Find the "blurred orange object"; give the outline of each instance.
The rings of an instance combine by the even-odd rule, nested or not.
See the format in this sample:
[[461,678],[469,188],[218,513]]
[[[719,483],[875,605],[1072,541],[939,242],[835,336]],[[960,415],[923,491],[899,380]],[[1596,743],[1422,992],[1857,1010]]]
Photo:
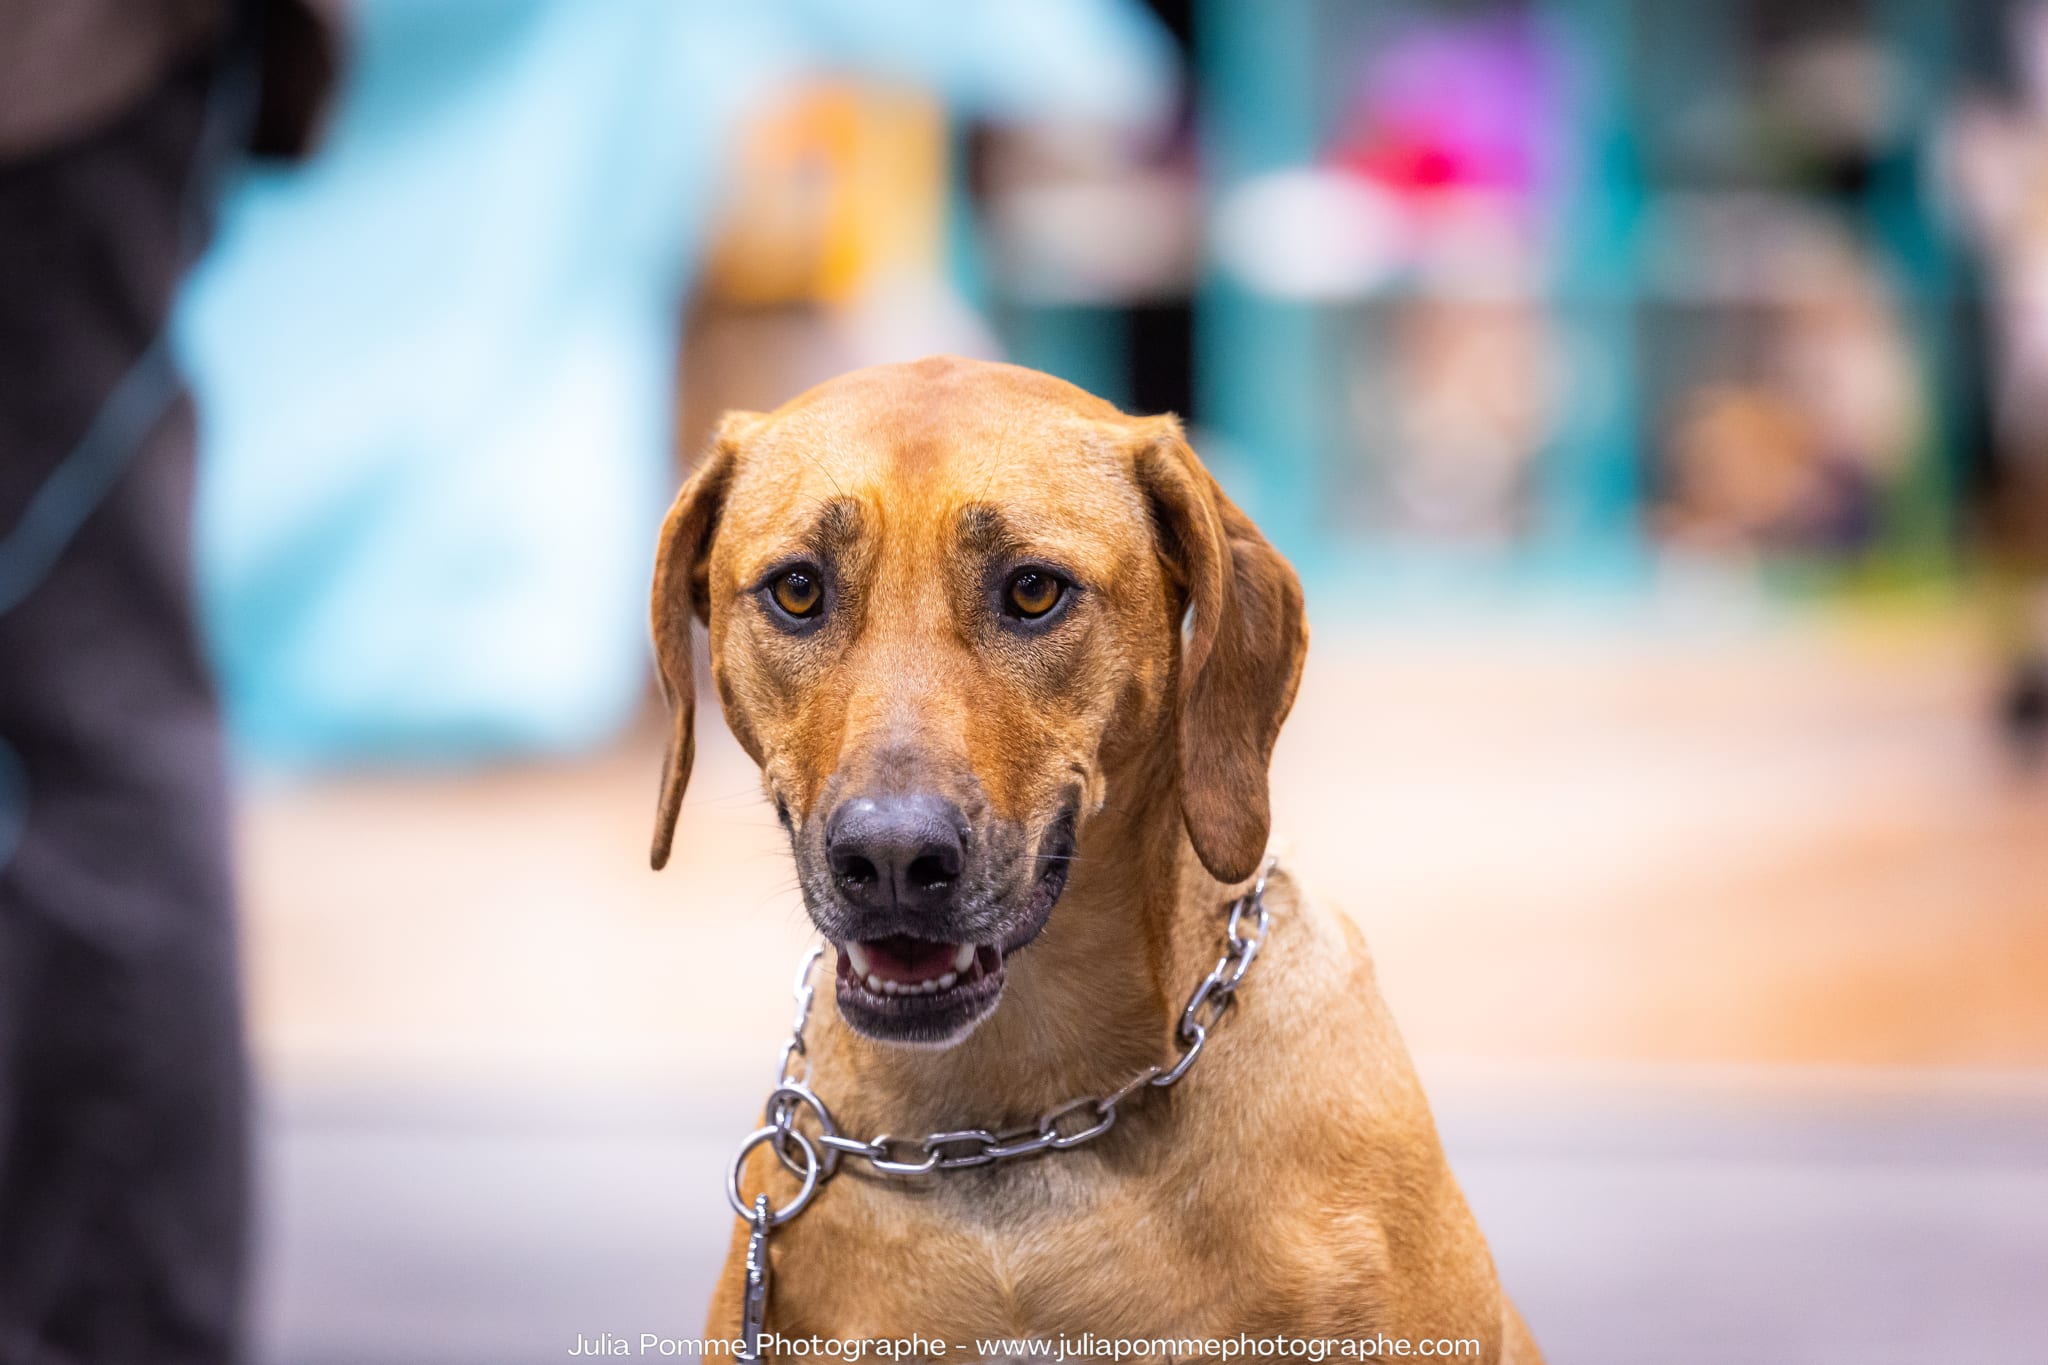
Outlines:
[[943,246],[948,154],[944,113],[934,98],[915,91],[857,83],[821,83],[806,88],[755,123],[745,135],[727,210],[709,258],[704,287],[721,302],[750,306],[848,302],[875,282],[905,274],[936,272]]

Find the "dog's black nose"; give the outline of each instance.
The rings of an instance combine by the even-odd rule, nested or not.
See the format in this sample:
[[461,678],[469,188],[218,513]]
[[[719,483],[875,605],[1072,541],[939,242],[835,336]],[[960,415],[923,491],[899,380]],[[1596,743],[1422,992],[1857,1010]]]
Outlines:
[[965,858],[963,814],[955,804],[930,793],[851,798],[840,805],[827,822],[826,857],[843,893],[856,904],[868,909],[933,909],[947,903],[961,875]]

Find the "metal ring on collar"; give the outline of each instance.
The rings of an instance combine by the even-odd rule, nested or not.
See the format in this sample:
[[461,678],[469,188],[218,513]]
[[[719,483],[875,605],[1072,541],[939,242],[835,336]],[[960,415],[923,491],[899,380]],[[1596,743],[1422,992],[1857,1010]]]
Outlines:
[[[1218,1021],[1228,1003],[1230,990],[1224,984],[1224,974],[1231,961],[1224,957],[1200,984],[1187,1003],[1178,1025],[1178,1036],[1184,1044],[1193,1045],[1197,1033],[1204,1032]],[[1197,1018],[1206,1005],[1209,1011],[1207,1020]]]
[[[1117,1112],[1113,1105],[1106,1105],[1099,1099],[1085,1098],[1067,1104],[1040,1117],[1039,1135],[1048,1139],[1051,1147],[1058,1150],[1066,1150],[1083,1144],[1106,1133],[1115,1124]],[[1058,1127],[1060,1120],[1069,1114],[1080,1112],[1085,1109],[1092,1109],[1096,1120],[1089,1126],[1073,1133],[1061,1133]]]
[[1052,1133],[1033,1133],[1028,1136],[1020,1133],[1012,1137],[1006,1136],[1000,1145],[989,1147],[986,1154],[998,1161],[1007,1160],[1031,1155],[1051,1149],[1056,1135]]
[[[808,1106],[817,1116],[821,1133],[827,1138],[838,1136],[839,1130],[823,1101],[802,1081],[786,1080],[771,1092],[764,1109],[764,1120],[779,1132],[795,1136],[794,1122],[796,1106]],[[840,1151],[828,1144],[818,1144],[824,1146],[819,1179],[830,1179],[837,1169]],[[791,1156],[784,1142],[778,1139],[773,1148],[784,1167],[793,1174],[801,1176],[804,1171]]]
[[940,1158],[936,1152],[921,1148],[925,1153],[922,1162],[908,1162],[898,1161],[886,1155],[895,1143],[902,1142],[916,1143],[916,1139],[898,1138],[886,1133],[878,1135],[871,1140],[870,1146],[885,1155],[869,1157],[870,1165],[878,1172],[889,1175],[910,1176],[926,1174],[937,1168]]
[[[937,1154],[939,1158],[935,1170],[962,1169],[991,1163],[996,1159],[987,1153],[987,1149],[998,1144],[996,1135],[985,1129],[969,1129],[950,1132],[936,1133],[922,1139],[919,1146],[927,1154]],[[972,1143],[975,1148],[974,1152],[949,1156],[938,1152],[941,1147]]]
[[1208,1035],[1205,1026],[1195,1024],[1193,1037],[1187,1046],[1187,1050],[1174,1066],[1149,1080],[1151,1086],[1163,1089],[1172,1087],[1179,1082],[1192,1066],[1202,1051]]
[[[1251,890],[1234,902],[1230,910],[1226,936],[1233,953],[1251,956],[1262,946],[1270,930],[1270,912],[1263,902],[1270,877],[1277,867],[1277,858],[1269,856],[1263,865]],[[1257,937],[1245,936],[1240,928],[1247,911],[1255,917]]]
[[[768,1227],[780,1226],[802,1211],[816,1193],[820,1172],[818,1153],[807,1138],[793,1129],[787,1131],[788,1138],[797,1144],[805,1158],[802,1186],[789,1203],[768,1213]],[[754,1147],[776,1139],[786,1131],[772,1125],[756,1130],[746,1138],[735,1155],[728,1177],[727,1190],[729,1202],[740,1218],[752,1222],[755,1214],[752,1205],[742,1197],[739,1182],[748,1155]]]

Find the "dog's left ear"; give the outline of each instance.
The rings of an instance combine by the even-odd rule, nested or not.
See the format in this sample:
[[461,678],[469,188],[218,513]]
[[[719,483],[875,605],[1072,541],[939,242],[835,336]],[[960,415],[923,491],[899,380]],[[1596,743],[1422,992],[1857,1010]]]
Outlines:
[[1223,491],[1188,445],[1177,420],[1170,416],[1143,421],[1136,474],[1151,503],[1162,561],[1192,617],[1192,629],[1184,632],[1179,685],[1178,741],[1183,819],[1195,851],[1208,871],[1225,884],[1244,881],[1258,868],[1270,834],[1269,765],[1274,744],[1296,694],[1308,645],[1302,589],[1294,570]]
[[733,471],[739,438],[759,420],[756,414],[731,411],[721,421],[711,446],[679,493],[665,519],[658,545],[651,593],[651,627],[658,671],[672,717],[672,739],[664,761],[651,853],[651,867],[661,870],[669,860],[677,818],[694,761],[695,686],[691,640],[692,617],[709,624],[708,569],[713,540]]

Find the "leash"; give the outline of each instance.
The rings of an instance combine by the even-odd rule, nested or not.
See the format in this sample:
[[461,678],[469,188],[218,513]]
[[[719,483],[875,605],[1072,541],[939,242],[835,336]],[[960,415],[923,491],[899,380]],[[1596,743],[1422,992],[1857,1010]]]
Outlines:
[[[1175,1029],[1176,1058],[1170,1064],[1147,1066],[1109,1094],[1077,1098],[1043,1113],[1035,1126],[1001,1130],[973,1128],[939,1132],[916,1138],[881,1133],[866,1141],[842,1135],[823,1099],[811,1088],[804,1034],[815,993],[810,977],[825,945],[813,948],[801,962],[794,984],[796,1007],[791,1036],[782,1049],[778,1079],[764,1109],[764,1125],[747,1136],[737,1150],[727,1181],[728,1201],[749,1230],[739,1362],[757,1363],[769,1289],[768,1239],[772,1231],[797,1217],[836,1173],[842,1156],[863,1159],[879,1175],[901,1178],[992,1164],[1079,1147],[1111,1131],[1121,1104],[1143,1090],[1172,1088],[1191,1070],[1267,938],[1272,924],[1263,899],[1278,860],[1269,856],[1250,890],[1230,905],[1224,953],[1190,995]],[[754,1148],[768,1142],[784,1167],[802,1180],[798,1193],[778,1209],[764,1192],[748,1202],[739,1188],[745,1163]],[[820,1130],[814,1141],[794,1125],[804,1107],[814,1113]]]

